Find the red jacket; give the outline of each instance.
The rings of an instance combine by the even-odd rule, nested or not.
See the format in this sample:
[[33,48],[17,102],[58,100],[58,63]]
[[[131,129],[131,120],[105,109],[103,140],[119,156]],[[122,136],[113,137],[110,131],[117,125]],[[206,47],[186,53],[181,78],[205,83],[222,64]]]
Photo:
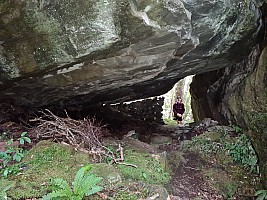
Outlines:
[[183,103],[181,103],[175,102],[173,106],[173,112],[176,117],[177,115],[177,113],[182,114],[185,112],[185,108]]

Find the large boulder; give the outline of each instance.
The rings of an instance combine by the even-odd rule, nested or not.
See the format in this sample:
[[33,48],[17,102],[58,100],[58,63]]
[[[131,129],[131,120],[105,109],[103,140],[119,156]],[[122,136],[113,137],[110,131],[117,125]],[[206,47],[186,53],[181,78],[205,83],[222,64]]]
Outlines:
[[260,162],[259,162],[265,185],[267,185],[267,145],[267,106],[266,108],[267,102],[267,49],[265,48],[261,54],[256,70],[237,88],[233,94],[226,99],[222,110],[228,119],[238,124],[241,124],[243,127],[248,129],[248,133],[258,154]]
[[0,6],[0,102],[11,104],[38,107],[57,104],[63,107],[75,105],[122,101],[158,95],[168,91],[176,81],[190,74],[197,74],[229,66],[248,55],[255,42],[258,33],[261,27],[261,16],[259,8],[262,4],[262,1],[211,0],[207,1],[197,0],[169,0],[161,1],[147,0],[143,1],[139,0],[96,0],[92,1],[82,0],[43,1],[15,0],[4,0]]
[[[240,126],[250,137],[253,143],[253,145],[259,157],[259,161],[261,172],[263,176],[262,180],[267,184],[267,158],[266,160],[267,150],[266,148],[267,144],[267,107],[266,109],[267,101],[267,50],[265,47],[262,52],[258,47],[253,50],[248,58],[233,66],[220,71],[221,76],[215,81],[211,73],[202,74],[201,76],[194,79],[191,90],[193,98],[192,97],[193,106],[192,108],[195,115],[195,119],[202,119],[204,116],[213,118],[222,123],[232,124]],[[197,89],[197,85],[203,85],[204,90],[198,91]],[[202,100],[199,101],[193,97],[201,96]]]

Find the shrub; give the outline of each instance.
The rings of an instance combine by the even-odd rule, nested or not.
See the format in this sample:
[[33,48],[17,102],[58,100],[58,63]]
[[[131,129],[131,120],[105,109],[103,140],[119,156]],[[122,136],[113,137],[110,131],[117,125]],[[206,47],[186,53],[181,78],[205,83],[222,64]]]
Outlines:
[[234,143],[230,143],[226,144],[226,148],[231,156],[233,157],[234,161],[240,162],[244,167],[244,168],[249,170],[250,173],[259,173],[258,158],[250,140],[245,134],[243,134],[239,136],[237,141]]
[[[11,139],[6,142],[7,144],[6,148],[5,146],[5,151],[0,151],[0,160],[2,160],[1,164],[0,162],[0,166],[1,170],[0,171],[5,177],[11,174],[15,174],[19,172],[20,171],[18,166],[8,166],[10,163],[15,162],[20,162],[24,156],[24,150],[15,144],[13,139]],[[21,137],[16,140],[19,141],[20,144],[25,144],[25,142],[31,143],[31,142],[30,138],[26,137],[27,132],[23,132],[21,135]]]

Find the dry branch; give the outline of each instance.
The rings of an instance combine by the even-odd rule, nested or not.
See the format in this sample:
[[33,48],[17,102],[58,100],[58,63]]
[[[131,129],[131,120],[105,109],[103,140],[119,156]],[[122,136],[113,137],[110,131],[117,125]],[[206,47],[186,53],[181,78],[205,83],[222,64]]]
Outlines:
[[103,146],[100,141],[102,136],[106,132],[103,126],[96,122],[95,118],[90,119],[85,118],[82,120],[75,120],[69,117],[66,112],[66,118],[64,118],[57,116],[47,109],[43,112],[40,113],[43,115],[32,120],[30,120],[38,123],[38,126],[36,127],[37,137],[39,139],[51,139],[57,141],[66,142],[79,148],[81,147],[86,149],[90,151],[94,148],[99,148]]
[[37,122],[38,126],[35,128],[35,132],[37,132],[37,139],[51,139],[54,141],[61,142],[62,144],[74,146],[77,151],[81,151],[92,155],[94,160],[98,162],[102,161],[102,156],[110,157],[111,161],[111,164],[115,163],[129,166],[137,168],[138,167],[132,164],[123,163],[124,159],[123,148],[120,143],[118,149],[116,150],[120,152],[120,156],[118,159],[116,156],[110,149],[101,144],[101,138],[107,133],[106,129],[98,123],[96,121],[94,118],[90,119],[85,118],[82,120],[75,120],[69,117],[66,112],[66,118],[58,117],[49,110],[47,109],[41,112],[42,116],[29,121]]

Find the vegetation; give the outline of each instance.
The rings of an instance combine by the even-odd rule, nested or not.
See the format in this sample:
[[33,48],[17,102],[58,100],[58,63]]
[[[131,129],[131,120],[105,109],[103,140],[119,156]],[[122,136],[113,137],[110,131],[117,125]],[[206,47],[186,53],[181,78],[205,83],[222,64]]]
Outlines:
[[[148,182],[149,183],[158,184],[165,183],[170,179],[168,173],[164,170],[163,166],[158,159],[151,156],[151,154],[136,152],[132,150],[124,150],[125,162],[135,165],[139,168],[123,165],[111,165],[104,163],[92,163],[92,158],[88,157],[88,153],[76,151],[74,148],[68,145],[58,144],[47,141],[41,141],[25,154],[23,162],[26,167],[18,176],[9,176],[8,179],[0,179],[0,191],[6,186],[14,183],[14,188],[6,192],[11,199],[25,199],[41,197],[52,191],[65,190],[65,192],[70,191],[63,188],[51,188],[50,179],[52,183],[59,178],[66,181],[71,189],[73,195],[74,195],[73,184],[69,184],[75,179],[75,175],[82,166],[90,164],[92,168],[89,173],[103,177],[103,181],[99,185],[117,192],[109,194],[115,199],[123,198],[125,197],[135,199],[146,198],[148,194],[145,189]],[[142,185],[137,187],[131,184],[136,181],[141,181]],[[128,188],[136,188],[136,190],[131,190]],[[89,198],[92,199],[97,198],[94,196]],[[108,148],[112,151],[112,146]]]
[[71,146],[61,144],[57,144],[52,142],[46,141],[41,141],[30,150],[25,153],[25,157],[23,159],[23,163],[26,168],[20,172],[17,176],[12,176],[8,177],[8,180],[0,179],[0,190],[6,186],[14,182],[16,186],[11,190],[8,191],[8,195],[13,199],[25,199],[29,198],[38,197],[45,195],[49,190],[48,180],[56,178],[62,178],[66,180],[70,183],[73,179],[75,174],[80,168],[82,166],[89,162],[90,160],[87,154],[80,152],[75,151]]
[[67,181],[61,178],[57,178],[53,180],[52,179],[51,185],[53,186],[54,190],[50,193],[44,196],[42,200],[51,200],[61,198],[61,199],[72,200],[82,200],[84,196],[89,196],[96,193],[100,191],[104,188],[96,185],[103,179],[101,178],[91,174],[86,174],[86,172],[90,170],[92,166],[88,165],[88,166],[82,167],[77,173],[74,179],[74,181],[72,187],[69,185]]
[[257,196],[256,200],[263,200],[267,199],[267,190],[258,190],[255,194],[255,196]]
[[[0,162],[0,173],[5,177],[12,174],[16,174],[20,171],[20,167],[24,164],[11,165],[9,164],[13,164],[16,162],[20,162],[24,156],[25,154],[24,150],[18,146],[19,145],[14,142],[14,139],[11,139],[6,142],[7,146],[5,147],[5,151],[0,151],[0,160],[2,160],[2,162]],[[16,140],[20,142],[18,143],[24,146],[25,142],[31,143],[31,142],[30,138],[26,137],[27,132],[23,132],[20,137]],[[6,136],[6,133],[3,134],[4,136],[0,138],[3,138]]]
[[[171,181],[165,156],[155,152],[160,148],[145,144],[138,140],[131,138],[126,138],[119,143],[110,140],[101,143],[101,130],[94,127],[88,120],[82,122],[92,127],[96,137],[90,137],[80,132],[88,129],[74,129],[70,122],[76,122],[69,118],[65,119],[54,116],[68,131],[69,136],[74,135],[70,140],[74,142],[75,146],[65,144],[58,144],[48,141],[41,141],[30,150],[25,153],[18,145],[12,145],[16,143],[22,145],[30,141],[25,132],[16,140],[8,140],[8,144],[1,158],[6,161],[5,167],[1,171],[5,177],[0,178],[0,199],[29,199],[34,198],[72,200],[90,199],[95,200],[101,198],[138,200],[154,195],[164,196],[166,189],[162,186]],[[197,154],[200,160],[193,157],[186,157],[187,151],[176,150],[168,154],[168,160],[174,159],[169,167],[175,166],[176,170],[182,167],[195,171],[201,175],[210,188],[226,199],[234,199],[244,187],[239,185],[245,184],[250,186],[250,197],[255,194],[260,200],[266,198],[266,192],[263,190],[256,192],[251,186],[255,186],[256,178],[251,181],[251,177],[257,177],[257,175],[250,176],[248,172],[254,173],[258,170],[256,154],[248,137],[241,133],[240,127],[234,127],[235,134],[232,129],[216,129],[212,132],[207,132],[194,138],[186,143],[190,150],[196,149],[209,159],[205,160]],[[70,143],[64,135],[64,131],[53,126],[52,121],[44,120],[45,123],[50,123],[49,130],[54,127],[59,138]],[[44,130],[47,137],[54,137],[43,124],[39,124],[39,131]],[[188,158],[195,160],[192,166],[186,164]],[[248,171],[243,170],[242,165],[235,165],[239,161]],[[7,141],[7,134],[3,134],[2,138]],[[106,189],[96,195],[92,195],[104,188]],[[24,154],[15,156],[17,152]],[[91,140],[97,140],[96,144]],[[162,189],[156,189],[154,185]],[[79,132],[80,136],[75,133]]]
[[235,143],[228,143],[226,144],[226,148],[231,156],[233,157],[234,161],[236,161],[240,163],[244,166],[244,168],[249,170],[249,172],[259,174],[258,158],[257,156],[250,140],[245,134],[241,134],[243,135],[240,135]]
[[4,187],[4,188],[0,190],[0,199],[3,200],[1,199],[6,200],[10,199],[9,197],[8,199],[7,192],[10,188],[14,187],[14,184],[11,184]]
[[123,165],[119,165],[117,166],[125,177],[128,178],[139,181],[143,181],[147,183],[159,184],[163,184],[168,182],[170,179],[170,175],[164,169],[160,161],[148,154],[136,152],[132,150],[126,150],[125,153],[125,162],[137,165],[137,168],[127,166]]
[[204,168],[200,167],[208,184],[212,188],[224,197],[224,199],[245,198],[252,198],[255,192],[254,188],[258,188],[259,180],[260,180],[259,173],[258,158],[250,140],[246,134],[242,133],[242,131],[239,127],[225,128],[215,129],[195,137],[190,141],[185,144],[185,148],[198,152],[206,161],[207,157],[210,162],[210,167],[205,166]]
[[165,124],[166,124],[170,126],[177,126],[177,121],[172,119],[165,118],[163,119],[164,123]]
[[227,152],[233,159],[235,161],[242,164],[242,166],[246,169],[251,173],[259,174],[258,158],[250,140],[246,134],[241,133],[241,129],[238,127],[234,127],[235,131],[237,135],[234,139],[226,130],[222,130],[221,133],[210,133],[210,135],[206,134],[192,138],[192,141],[186,146],[197,148],[201,151],[206,154],[215,154],[221,152]]
[[249,118],[251,126],[252,129],[257,132],[264,132],[262,131],[266,130],[267,126],[266,122],[267,118],[267,113],[263,112],[253,112],[249,113]]

